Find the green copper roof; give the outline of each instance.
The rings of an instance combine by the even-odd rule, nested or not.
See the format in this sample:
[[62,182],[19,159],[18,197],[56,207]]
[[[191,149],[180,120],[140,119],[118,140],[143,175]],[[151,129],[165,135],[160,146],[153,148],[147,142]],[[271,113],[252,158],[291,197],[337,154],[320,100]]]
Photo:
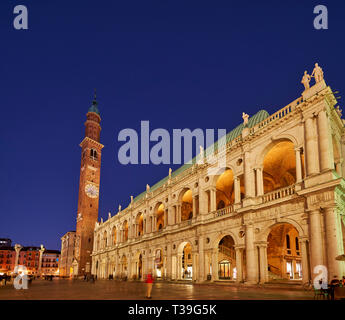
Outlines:
[[97,99],[94,99],[91,106],[88,111],[89,112],[93,112],[99,115],[100,115],[100,113],[98,109],[98,104],[96,100]]
[[[261,110],[253,116],[249,118],[248,122],[246,127],[251,128],[262,121],[269,117],[269,113],[265,110]],[[233,140],[237,137],[241,135],[241,133],[245,126],[242,122],[241,124],[234,129],[227,133],[226,138],[226,143],[227,143]],[[194,157],[191,162],[183,165],[176,170],[172,172],[172,178],[177,176],[197,162],[197,157]],[[205,151],[205,157],[211,154],[218,149],[218,143],[221,141],[217,141],[212,145],[208,147]],[[150,193],[154,191],[163,185],[168,181],[168,176],[154,184],[150,189]],[[140,200],[146,195],[146,190],[134,198],[134,202]]]

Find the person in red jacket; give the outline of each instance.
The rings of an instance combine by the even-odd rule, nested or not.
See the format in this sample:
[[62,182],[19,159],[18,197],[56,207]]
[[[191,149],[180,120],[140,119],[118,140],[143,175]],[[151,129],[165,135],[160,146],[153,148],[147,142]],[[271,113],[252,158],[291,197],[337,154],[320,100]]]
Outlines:
[[150,268],[149,272],[146,277],[146,281],[145,281],[147,285],[147,293],[146,297],[147,299],[151,299],[151,293],[154,280],[152,273],[152,271]]

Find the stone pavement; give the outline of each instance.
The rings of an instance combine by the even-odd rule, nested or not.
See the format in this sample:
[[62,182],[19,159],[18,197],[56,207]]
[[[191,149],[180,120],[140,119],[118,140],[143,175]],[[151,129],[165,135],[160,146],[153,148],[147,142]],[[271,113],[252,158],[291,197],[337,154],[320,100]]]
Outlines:
[[[99,280],[94,283],[86,282],[82,280],[55,279],[52,281],[38,280],[34,280],[27,290],[18,290],[14,289],[13,285],[8,284],[4,287],[0,287],[0,300],[91,300],[141,300],[145,299],[145,283],[139,282],[124,282],[112,280]],[[156,282],[153,287],[152,296],[153,300],[308,300],[313,299],[313,292],[308,292],[301,290],[292,290],[288,288],[273,288],[236,286],[211,284],[203,285],[184,283],[174,283]]]

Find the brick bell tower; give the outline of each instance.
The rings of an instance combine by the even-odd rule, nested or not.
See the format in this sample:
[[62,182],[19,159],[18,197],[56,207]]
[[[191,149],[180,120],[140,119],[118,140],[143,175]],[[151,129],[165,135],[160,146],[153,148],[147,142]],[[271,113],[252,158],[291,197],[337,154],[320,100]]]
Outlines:
[[82,275],[91,271],[91,255],[93,248],[93,237],[95,224],[98,219],[99,191],[100,183],[101,151],[104,146],[100,143],[101,119],[95,92],[94,99],[91,106],[88,111],[87,115],[87,119],[85,123],[85,137],[80,144],[82,150],[80,176],[76,233],[75,256],[75,260],[73,264],[74,274]]

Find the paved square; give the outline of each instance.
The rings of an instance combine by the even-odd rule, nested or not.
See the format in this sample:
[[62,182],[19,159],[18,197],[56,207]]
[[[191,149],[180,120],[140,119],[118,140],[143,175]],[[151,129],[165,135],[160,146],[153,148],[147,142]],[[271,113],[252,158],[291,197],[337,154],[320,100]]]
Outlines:
[[[141,300],[145,299],[145,283],[137,282],[123,282],[111,280],[99,280],[94,283],[86,282],[79,280],[73,280],[57,279],[52,281],[38,280],[34,280],[27,290],[16,290],[11,284],[0,288],[0,300],[94,300]],[[240,287],[231,285],[201,284],[194,284],[156,282],[153,287],[152,294],[152,300],[259,300],[308,300],[313,299],[313,293],[300,290],[296,290],[277,288],[247,287]]]

